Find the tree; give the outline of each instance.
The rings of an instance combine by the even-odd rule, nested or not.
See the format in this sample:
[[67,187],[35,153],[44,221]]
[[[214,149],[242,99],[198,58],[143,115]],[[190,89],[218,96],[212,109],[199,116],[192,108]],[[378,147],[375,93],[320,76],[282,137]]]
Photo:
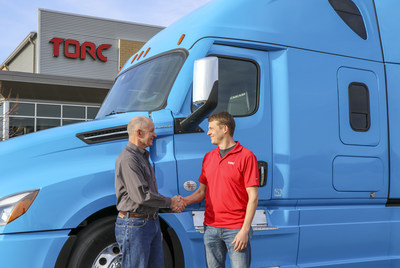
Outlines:
[[[5,135],[5,131],[9,131],[9,130],[8,129],[4,129],[6,126],[6,120],[8,120],[9,116],[18,110],[18,95],[16,98],[13,105],[10,108],[9,106],[7,111],[5,111],[5,105],[11,97],[11,95],[12,89],[10,89],[9,93],[6,98],[4,95],[4,90],[2,85],[2,81],[0,81],[0,141],[2,141],[6,139],[7,135]],[[21,131],[23,131],[22,127],[19,126],[10,133],[10,131],[9,133],[8,138],[11,138],[20,135]]]

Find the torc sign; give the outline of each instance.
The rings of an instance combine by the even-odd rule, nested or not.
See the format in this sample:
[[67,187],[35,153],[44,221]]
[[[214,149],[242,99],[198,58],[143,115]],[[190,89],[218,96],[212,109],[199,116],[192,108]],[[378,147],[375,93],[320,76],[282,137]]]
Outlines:
[[89,54],[95,61],[97,57],[100,61],[106,62],[108,58],[103,55],[103,51],[110,48],[113,45],[107,44],[102,44],[97,47],[94,43],[90,42],[85,42],[81,44],[79,41],[71,39],[57,38],[56,37],[48,41],[54,44],[53,54],[55,58],[59,56],[59,50],[60,44],[64,43],[64,55],[65,57],[74,59],[79,58],[83,60],[86,59],[86,54]]

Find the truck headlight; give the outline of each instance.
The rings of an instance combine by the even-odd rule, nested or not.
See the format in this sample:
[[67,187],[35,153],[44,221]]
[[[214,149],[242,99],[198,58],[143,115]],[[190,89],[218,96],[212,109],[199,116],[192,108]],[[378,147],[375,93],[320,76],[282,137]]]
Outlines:
[[33,190],[19,193],[0,199],[0,226],[6,225],[19,217],[25,213],[29,208],[35,199],[39,191],[40,190]]

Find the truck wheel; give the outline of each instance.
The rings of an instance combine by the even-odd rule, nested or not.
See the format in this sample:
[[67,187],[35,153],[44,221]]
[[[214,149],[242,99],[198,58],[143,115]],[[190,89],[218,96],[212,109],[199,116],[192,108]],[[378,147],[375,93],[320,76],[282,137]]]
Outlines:
[[[115,238],[115,224],[116,216],[111,216],[99,220],[89,225],[78,234],[72,254],[68,264],[68,268],[117,268],[121,267],[120,260],[121,262],[121,253]],[[173,258],[170,250],[166,242],[163,239],[163,249],[164,253],[165,267],[173,268]]]

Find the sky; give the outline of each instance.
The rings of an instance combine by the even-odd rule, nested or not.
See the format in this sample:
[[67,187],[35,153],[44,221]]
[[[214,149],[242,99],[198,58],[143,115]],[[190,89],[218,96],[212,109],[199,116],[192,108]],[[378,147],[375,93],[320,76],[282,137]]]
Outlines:
[[38,8],[77,14],[111,19],[166,27],[187,14],[212,0],[0,0],[0,11],[1,15],[0,24],[0,64],[4,62],[8,56],[12,53],[30,32],[37,31],[38,17]]

